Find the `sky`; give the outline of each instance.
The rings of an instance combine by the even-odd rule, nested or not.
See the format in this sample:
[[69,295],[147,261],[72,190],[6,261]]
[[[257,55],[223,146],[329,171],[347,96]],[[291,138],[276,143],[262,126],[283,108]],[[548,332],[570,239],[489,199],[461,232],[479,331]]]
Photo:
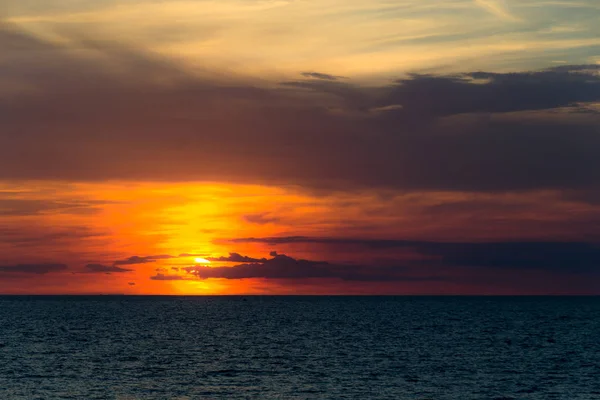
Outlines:
[[600,5],[597,1],[491,0],[167,0],[160,1],[120,0],[0,1],[0,294],[388,294],[427,295],[600,294]]

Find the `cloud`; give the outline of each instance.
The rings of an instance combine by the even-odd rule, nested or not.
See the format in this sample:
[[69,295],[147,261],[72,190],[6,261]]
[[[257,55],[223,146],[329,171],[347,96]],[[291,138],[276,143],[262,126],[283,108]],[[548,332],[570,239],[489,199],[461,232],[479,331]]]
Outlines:
[[[132,270],[119,268],[116,266],[130,265],[134,265],[152,263],[162,260],[166,260],[178,258],[189,257],[193,257],[206,256],[199,254],[193,254],[183,253],[176,256],[165,254],[159,255],[139,256],[135,255],[122,260],[118,260],[113,262],[113,267],[104,267],[107,268],[115,268],[114,272],[121,272],[130,271]],[[166,271],[166,268],[158,268],[154,271],[161,272]],[[101,264],[89,264],[101,267]]]
[[[262,243],[272,245],[307,243],[318,244],[343,245],[359,245],[374,248],[382,248],[405,247],[421,243],[417,241],[387,239],[358,239],[346,238],[324,237],[289,236],[281,237],[262,237],[258,238],[252,237],[246,238],[224,239],[214,241],[218,244],[227,243]],[[278,256],[277,252],[273,251],[270,256]]]
[[[338,238],[323,238],[296,236],[294,237],[245,238],[231,240],[232,243],[262,243],[270,245],[309,244],[323,244],[333,246],[341,246],[362,247],[374,250],[393,249],[409,249],[415,252],[432,266],[467,267],[484,267],[527,270],[534,269],[552,271],[580,273],[600,273],[600,244],[581,242],[536,241],[500,242],[440,242],[397,240]],[[279,256],[273,252],[275,259]]]
[[246,256],[243,256],[237,253],[229,253],[229,257],[207,257],[207,260],[211,261],[232,262],[248,263],[259,262],[263,262],[267,260],[263,258],[259,259]]
[[152,255],[150,256],[132,256],[124,260],[119,260],[114,262],[114,265],[129,265],[142,264],[154,262],[158,260],[177,258],[177,257],[169,255]]
[[50,263],[48,264],[19,264],[11,266],[0,266],[0,273],[16,273],[37,274],[41,275],[49,273],[64,271],[68,268],[66,264],[54,264]]
[[413,129],[424,126],[430,126],[441,118],[474,114],[496,114],[555,109],[593,102],[600,100],[600,65],[565,65],[542,70],[505,73],[478,71],[445,75],[410,73],[390,85],[377,88],[360,87],[350,82],[334,82],[309,80],[281,82],[285,86],[308,90],[337,97],[342,104],[356,111],[371,111],[372,125],[390,129],[407,124]]
[[588,273],[600,273],[600,245],[580,242],[508,242],[504,243],[481,243],[423,244],[419,250],[425,254],[440,256],[444,265],[455,266],[467,266],[523,269],[538,269],[567,272]]
[[[539,2],[488,0],[479,1],[465,0],[441,2],[434,0],[391,2],[385,0],[363,1],[329,1],[326,7],[319,7],[311,2],[250,2],[240,1],[212,2],[199,9],[193,0],[162,2],[150,1],[116,5],[111,2],[91,2],[84,5],[65,2],[62,6],[20,4],[9,7],[6,17],[33,30],[64,37],[66,29],[105,36],[105,42],[116,42],[123,39],[160,54],[184,54],[199,66],[199,61],[223,70],[233,69],[237,72],[274,70],[288,72],[325,70],[346,75],[358,74],[371,76],[383,72],[394,74],[401,68],[415,69],[452,64],[475,64],[496,66],[495,62],[528,67],[558,47],[563,59],[572,59],[581,39],[595,39],[594,0],[577,1],[566,7],[557,2]],[[549,40],[539,33],[558,22],[583,26],[583,32],[570,43],[561,43],[568,35],[563,33]],[[520,25],[504,23],[515,19],[511,11],[519,12]],[[405,46],[419,40],[425,42],[425,46]],[[331,71],[332,65],[341,67],[344,71]],[[544,13],[532,8],[542,6]],[[515,4],[510,9],[503,4]],[[232,23],[243,19],[243,24]],[[482,15],[482,9],[490,16]],[[586,52],[594,54],[592,48]]]
[[252,278],[273,279],[303,279],[316,278],[339,279],[349,281],[402,281],[441,280],[441,277],[413,275],[405,266],[370,266],[348,265],[337,265],[322,261],[316,261],[297,259],[281,254],[277,254],[271,259],[266,259],[260,262],[239,265],[231,267],[217,267],[197,266],[182,268],[189,274],[201,279],[217,278],[232,279],[248,279]]
[[126,269],[115,266],[110,266],[99,264],[88,264],[84,267],[86,268],[86,272],[93,273],[120,273],[133,271],[134,270],[128,269]]
[[501,113],[521,111],[550,109],[569,106],[581,102],[592,102],[600,100],[600,74],[600,65],[578,66],[556,67],[539,71],[516,72],[512,73],[470,72],[452,76],[413,74],[404,79],[398,80],[396,86],[392,86],[390,92],[384,97],[383,104],[403,104],[401,114],[416,115],[419,119],[474,113]]
[[151,180],[208,181],[286,185],[292,182],[303,189],[327,191],[364,189],[481,191],[538,190],[598,190],[600,180],[600,160],[595,151],[600,145],[600,114],[588,105],[600,101],[599,65],[576,66],[510,73],[468,71],[452,74],[411,73],[391,84],[372,86],[347,80],[309,79],[285,82],[277,87],[205,72],[195,75],[170,61],[115,45],[73,37],[86,51],[56,45],[7,27],[0,29],[1,40],[16,42],[2,74],[13,84],[30,87],[32,92],[0,97],[0,113],[4,116],[0,150],[0,179],[36,179],[76,181],[108,180]]
[[128,282],[128,285],[130,286],[134,286],[137,284],[134,282]]
[[475,4],[494,15],[504,20],[511,21],[519,21],[519,19],[510,13],[506,8],[504,4],[503,0],[474,0]]

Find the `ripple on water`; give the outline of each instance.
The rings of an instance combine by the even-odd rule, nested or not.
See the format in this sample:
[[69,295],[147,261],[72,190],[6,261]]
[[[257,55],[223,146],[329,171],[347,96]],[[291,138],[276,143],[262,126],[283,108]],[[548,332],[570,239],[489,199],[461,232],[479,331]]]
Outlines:
[[599,398],[597,377],[600,373],[600,300],[596,298],[483,298],[345,297],[247,297],[241,308],[239,298],[183,297],[137,299],[105,297],[51,298],[0,297],[0,399],[23,400],[38,399],[339,399],[560,399],[589,400]]

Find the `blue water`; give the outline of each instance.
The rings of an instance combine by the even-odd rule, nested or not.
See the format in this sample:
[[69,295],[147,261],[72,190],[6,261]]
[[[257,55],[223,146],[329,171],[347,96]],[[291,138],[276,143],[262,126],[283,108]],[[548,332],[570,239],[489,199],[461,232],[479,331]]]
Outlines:
[[98,297],[0,297],[0,399],[407,399],[600,399],[600,298],[569,297],[257,297]]

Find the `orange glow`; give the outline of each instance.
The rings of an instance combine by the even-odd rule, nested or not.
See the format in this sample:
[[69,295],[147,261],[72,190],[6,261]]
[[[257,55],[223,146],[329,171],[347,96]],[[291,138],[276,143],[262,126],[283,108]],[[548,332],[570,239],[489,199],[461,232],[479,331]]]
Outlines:
[[[394,237],[421,240],[500,239],[509,238],[517,228],[523,237],[568,237],[559,223],[576,213],[585,216],[590,206],[561,199],[553,192],[496,195],[438,192],[384,195],[368,192],[316,195],[290,188],[210,183],[133,183],[81,184],[23,182],[0,184],[0,190],[19,207],[27,207],[28,216],[18,208],[0,215],[1,226],[13,236],[0,244],[0,265],[60,262],[70,267],[64,272],[0,281],[0,293],[27,293],[34,287],[37,293],[214,294],[322,292],[333,289],[337,292],[360,292],[374,285],[329,284],[326,290],[315,284],[257,279],[199,279],[183,270],[195,264],[209,264],[209,258],[225,257],[231,252],[254,258],[267,257],[272,250],[311,260],[326,260],[332,262],[361,261],[368,259],[358,250],[331,250],[319,245],[293,244],[276,246],[262,243],[232,243],[222,239],[253,237],[291,236],[368,237],[376,230],[378,237]],[[519,204],[518,208],[504,210],[501,215],[482,213],[475,219],[470,208],[463,212],[454,211],[437,220],[420,211],[441,204],[455,204],[472,201]],[[115,265],[126,272],[99,274],[85,269],[87,264]],[[114,262],[134,256],[142,256],[167,255],[135,264]],[[225,260],[211,263],[216,267],[237,265]],[[378,257],[399,255],[379,250]],[[490,218],[502,218],[503,223],[490,223]],[[377,283],[380,292],[386,286]],[[523,224],[529,220],[536,224]]]

